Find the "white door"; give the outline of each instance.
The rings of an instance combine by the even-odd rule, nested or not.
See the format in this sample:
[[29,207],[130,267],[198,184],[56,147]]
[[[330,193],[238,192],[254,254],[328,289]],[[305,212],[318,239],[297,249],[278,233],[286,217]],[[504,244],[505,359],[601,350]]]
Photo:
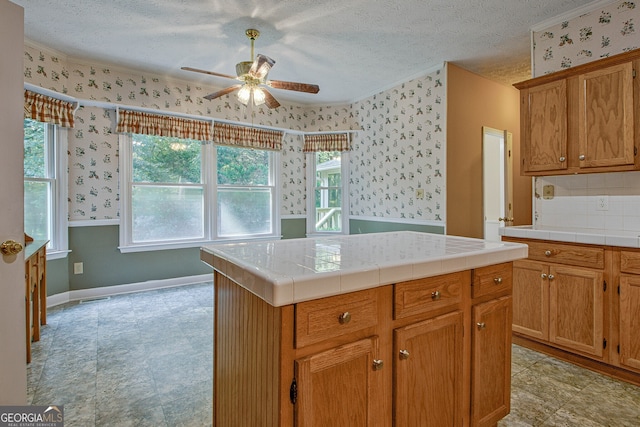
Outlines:
[[500,228],[510,224],[513,220],[512,191],[512,134],[506,131],[502,131],[483,126],[483,197],[484,219],[484,240],[500,241]]
[[[6,0],[0,0],[0,89],[0,148],[2,153],[0,160],[0,243],[11,240],[24,244],[23,166],[23,84],[24,19],[23,8]],[[26,355],[25,280],[24,251],[11,255],[0,254],[0,405],[26,405]]]

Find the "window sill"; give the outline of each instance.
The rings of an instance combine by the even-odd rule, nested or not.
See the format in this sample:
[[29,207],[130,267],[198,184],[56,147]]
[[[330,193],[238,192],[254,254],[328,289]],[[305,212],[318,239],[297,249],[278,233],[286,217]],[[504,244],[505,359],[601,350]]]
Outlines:
[[198,248],[209,245],[228,243],[238,243],[251,241],[252,242],[258,241],[281,240],[281,236],[264,236],[266,237],[250,238],[246,238],[224,239],[192,242],[170,243],[163,243],[143,244],[124,246],[119,246],[118,248],[121,253],[129,253],[153,251],[179,249],[194,248]]

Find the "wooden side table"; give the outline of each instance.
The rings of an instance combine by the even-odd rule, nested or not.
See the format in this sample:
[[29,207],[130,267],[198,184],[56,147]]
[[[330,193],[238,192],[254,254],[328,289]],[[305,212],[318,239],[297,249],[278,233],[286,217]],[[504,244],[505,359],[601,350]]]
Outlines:
[[31,362],[31,342],[40,340],[40,326],[46,324],[46,246],[49,241],[33,241],[27,243],[25,249],[25,300],[26,334],[27,364]]

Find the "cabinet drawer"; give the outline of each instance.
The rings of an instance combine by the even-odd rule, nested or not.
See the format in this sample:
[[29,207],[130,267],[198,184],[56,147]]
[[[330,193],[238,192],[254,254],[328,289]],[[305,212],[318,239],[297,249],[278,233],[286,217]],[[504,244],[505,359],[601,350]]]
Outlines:
[[528,254],[528,259],[546,262],[551,262],[600,269],[604,269],[604,248],[600,247],[591,247],[581,246],[552,242],[526,241],[529,247]]
[[621,253],[620,270],[624,273],[636,274],[640,274],[640,252],[622,250]]
[[418,314],[427,314],[448,307],[454,308],[461,302],[461,288],[470,284],[470,272],[468,271],[427,278],[398,283],[394,287],[394,319],[399,319]]
[[378,314],[377,293],[376,288],[344,295],[340,295],[296,304],[295,309],[295,344],[296,348],[319,342],[345,334],[371,327],[376,325],[378,321]]
[[472,298],[476,298],[487,295],[498,294],[504,291],[512,289],[513,276],[512,267],[512,263],[508,262],[475,269],[473,274],[472,289]]

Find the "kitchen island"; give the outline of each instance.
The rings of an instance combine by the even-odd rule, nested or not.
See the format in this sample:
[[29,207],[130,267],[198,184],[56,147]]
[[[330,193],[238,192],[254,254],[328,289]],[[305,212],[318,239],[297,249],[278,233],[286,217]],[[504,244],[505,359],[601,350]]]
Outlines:
[[510,388],[512,261],[527,257],[527,245],[412,232],[384,233],[213,245],[201,249],[201,259],[214,268],[215,303],[214,386],[214,426],[321,426],[330,425],[369,426],[478,426],[493,425],[509,412]]

